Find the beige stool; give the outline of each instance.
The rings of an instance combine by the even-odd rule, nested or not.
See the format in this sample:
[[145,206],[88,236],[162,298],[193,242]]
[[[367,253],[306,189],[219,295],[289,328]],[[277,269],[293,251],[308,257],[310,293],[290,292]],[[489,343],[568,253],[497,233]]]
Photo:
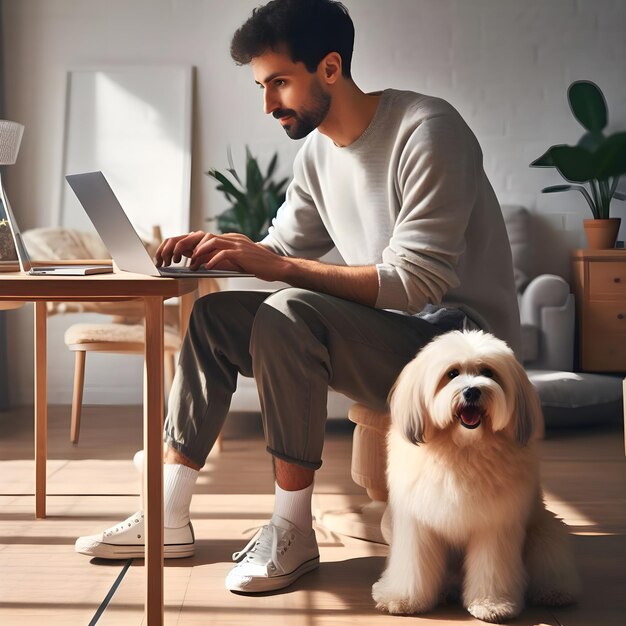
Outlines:
[[[83,395],[86,352],[94,352],[132,354],[144,354],[145,348],[145,332],[143,324],[106,323],[102,324],[80,323],[73,325],[67,329],[64,338],[65,343],[70,350],[75,352],[75,367],[70,439],[72,443],[77,444],[79,439]],[[164,354],[165,386],[168,393],[171,388],[175,369],[175,355],[180,349],[181,341],[178,329],[166,328],[164,334]]]
[[348,415],[349,419],[356,424],[353,436],[351,475],[355,482],[366,489],[368,496],[375,502],[387,503],[388,493],[386,479],[386,469],[387,455],[386,438],[390,425],[390,414],[379,412],[360,404],[355,404],[350,409]]
[[388,497],[386,481],[386,462],[387,458],[386,437],[390,424],[390,414],[375,411],[361,404],[355,404],[349,409],[348,418],[356,424],[353,437],[351,476],[358,485],[364,487],[372,501],[362,506],[340,511],[318,512],[318,522],[333,532],[378,543],[386,543],[387,529],[381,527]]

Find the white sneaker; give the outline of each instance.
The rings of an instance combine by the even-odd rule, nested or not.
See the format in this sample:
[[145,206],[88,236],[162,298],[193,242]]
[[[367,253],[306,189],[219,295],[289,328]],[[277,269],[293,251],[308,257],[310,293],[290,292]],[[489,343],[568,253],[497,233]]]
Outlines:
[[264,526],[242,551],[233,554],[233,559],[239,563],[230,571],[225,580],[226,588],[232,591],[251,593],[271,591],[283,588],[294,582],[297,578],[319,566],[319,553],[314,530],[305,535],[296,526],[274,514],[269,524]]
[[[143,558],[145,550],[144,512],[139,511],[121,523],[106,530],[100,534],[80,537],[75,541],[75,551],[88,556],[109,559]],[[180,528],[164,528],[164,558],[180,558],[193,556],[195,539],[192,525],[190,523]]]

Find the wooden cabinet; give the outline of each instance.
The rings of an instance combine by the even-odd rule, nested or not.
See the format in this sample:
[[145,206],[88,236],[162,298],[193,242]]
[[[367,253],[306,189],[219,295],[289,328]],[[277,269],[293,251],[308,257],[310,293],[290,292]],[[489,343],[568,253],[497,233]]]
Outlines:
[[626,372],[626,250],[614,249],[610,250],[577,250],[572,254],[573,274],[572,282],[576,300],[577,332],[577,364],[579,370],[598,372]]

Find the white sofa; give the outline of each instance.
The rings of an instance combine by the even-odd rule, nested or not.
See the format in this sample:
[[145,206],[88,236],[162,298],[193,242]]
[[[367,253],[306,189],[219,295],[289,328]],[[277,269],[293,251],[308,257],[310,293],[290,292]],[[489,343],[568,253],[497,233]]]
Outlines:
[[532,370],[572,370],[574,351],[574,329],[575,319],[574,298],[570,291],[569,285],[563,277],[552,274],[535,274],[531,242],[531,214],[522,206],[504,205],[502,209],[511,246],[522,328],[522,360],[526,368]]
[[575,314],[575,303],[568,282],[560,275],[536,273],[532,244],[534,238],[531,213],[521,206],[502,206],[503,213],[511,245],[522,327],[522,360],[529,376],[541,398],[546,426],[573,426],[620,420],[622,415],[622,378],[617,376],[574,372]]

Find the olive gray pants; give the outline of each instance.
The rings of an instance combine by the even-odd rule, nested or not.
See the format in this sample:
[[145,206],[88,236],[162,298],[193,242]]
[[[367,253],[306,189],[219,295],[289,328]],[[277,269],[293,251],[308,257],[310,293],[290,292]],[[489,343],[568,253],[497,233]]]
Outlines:
[[275,293],[226,291],[211,294],[195,302],[171,392],[165,426],[165,442],[202,467],[224,423],[239,374],[255,378],[260,399],[267,450],[276,457],[309,469],[319,469],[321,463],[326,417],[327,394],[329,387],[373,408],[384,410],[390,388],[402,369],[428,341],[441,331],[431,324],[418,318],[376,309],[324,294],[295,288],[288,288]]

